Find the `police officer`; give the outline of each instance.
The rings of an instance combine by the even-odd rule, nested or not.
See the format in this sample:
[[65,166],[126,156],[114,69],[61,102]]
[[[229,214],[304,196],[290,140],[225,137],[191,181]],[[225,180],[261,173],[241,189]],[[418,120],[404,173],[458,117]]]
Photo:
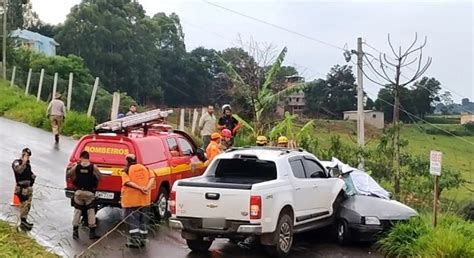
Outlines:
[[79,234],[78,230],[81,216],[84,210],[87,210],[88,225],[90,230],[89,233],[89,239],[95,239],[99,238],[96,233],[96,227],[95,208],[96,204],[95,199],[95,191],[101,178],[100,170],[93,164],[89,161],[89,153],[86,151],[82,151],[80,155],[80,161],[67,172],[67,178],[73,180],[73,184],[75,188],[74,201],[74,205],[75,209],[73,219],[73,239],[79,239]]
[[20,229],[27,231],[31,230],[34,224],[27,222],[28,213],[30,212],[33,191],[32,187],[35,181],[36,176],[32,171],[30,163],[31,151],[28,147],[22,150],[22,157],[13,161],[12,166],[14,172],[16,184],[15,190],[15,194],[19,198],[20,202],[20,219],[21,217]]

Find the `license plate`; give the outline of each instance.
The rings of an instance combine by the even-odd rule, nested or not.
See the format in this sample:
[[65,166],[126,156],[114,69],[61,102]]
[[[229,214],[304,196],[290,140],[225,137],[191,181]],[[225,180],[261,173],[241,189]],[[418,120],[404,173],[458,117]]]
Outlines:
[[202,221],[202,228],[213,229],[224,229],[226,225],[226,221],[225,218],[203,218]]
[[95,196],[101,199],[114,199],[114,193],[110,192],[103,192],[97,191],[99,192],[96,192]]

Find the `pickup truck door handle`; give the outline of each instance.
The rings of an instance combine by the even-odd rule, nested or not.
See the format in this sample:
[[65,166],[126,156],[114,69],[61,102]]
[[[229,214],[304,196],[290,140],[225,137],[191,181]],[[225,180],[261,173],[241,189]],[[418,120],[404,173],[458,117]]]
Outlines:
[[295,190],[298,191],[302,189],[300,187],[296,187]]
[[318,186],[316,185],[314,185],[313,188],[318,188]]

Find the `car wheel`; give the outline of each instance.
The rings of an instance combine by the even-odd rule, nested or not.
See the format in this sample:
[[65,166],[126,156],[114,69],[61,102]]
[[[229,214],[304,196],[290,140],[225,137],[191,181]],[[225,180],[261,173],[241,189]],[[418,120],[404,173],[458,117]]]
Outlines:
[[156,201],[153,206],[154,219],[156,223],[162,222],[160,221],[166,219],[170,216],[168,205],[169,193],[165,187],[160,187],[157,200]]
[[337,239],[339,244],[342,245],[346,245],[350,243],[351,241],[351,234],[348,225],[346,221],[341,219],[342,220],[338,220],[336,228],[337,232]]
[[281,257],[286,257],[290,252],[292,246],[293,240],[293,219],[287,214],[281,214],[277,224],[277,228],[272,238],[275,245],[265,246],[266,251],[272,256]]
[[186,240],[188,247],[194,252],[207,252],[212,244],[213,241],[205,240],[202,238],[198,238],[200,239],[190,240]]

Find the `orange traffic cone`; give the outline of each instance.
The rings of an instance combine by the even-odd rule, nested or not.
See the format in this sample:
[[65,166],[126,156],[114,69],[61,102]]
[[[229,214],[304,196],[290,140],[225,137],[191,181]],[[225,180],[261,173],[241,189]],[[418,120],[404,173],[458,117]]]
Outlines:
[[13,196],[11,206],[20,206],[20,201],[17,195],[14,193]]

